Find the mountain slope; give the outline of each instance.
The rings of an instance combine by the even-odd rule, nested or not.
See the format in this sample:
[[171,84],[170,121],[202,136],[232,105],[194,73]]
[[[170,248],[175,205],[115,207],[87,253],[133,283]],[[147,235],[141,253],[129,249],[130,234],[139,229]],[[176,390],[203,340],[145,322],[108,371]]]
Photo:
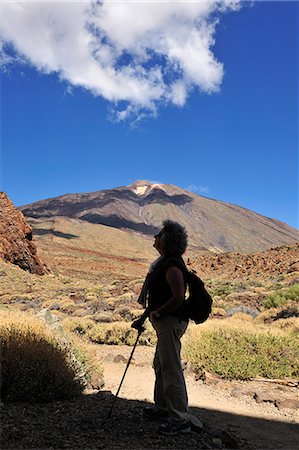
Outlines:
[[21,209],[27,217],[39,218],[63,216],[70,218],[76,218],[96,224],[102,224],[117,228],[126,229],[148,235],[154,235],[160,228],[163,220],[169,218],[176,220],[184,225],[188,231],[190,245],[216,252],[226,252],[230,251],[247,252],[261,251],[271,247],[294,243],[299,240],[299,231],[277,220],[265,217],[247,209],[231,204],[207,198],[193,193],[172,185],[152,183],[145,180],[140,180],[131,185],[108,190],[79,194],[68,194],[55,198],[39,201],[29,205],[25,205]]
[[102,225],[97,225],[85,221],[63,217],[56,217],[49,219],[28,219],[33,231],[34,241],[42,258],[54,274],[62,274],[73,278],[104,282],[119,279],[133,279],[144,276],[148,269],[149,263],[157,257],[156,251],[153,247],[152,239],[142,235],[137,235],[130,232]]

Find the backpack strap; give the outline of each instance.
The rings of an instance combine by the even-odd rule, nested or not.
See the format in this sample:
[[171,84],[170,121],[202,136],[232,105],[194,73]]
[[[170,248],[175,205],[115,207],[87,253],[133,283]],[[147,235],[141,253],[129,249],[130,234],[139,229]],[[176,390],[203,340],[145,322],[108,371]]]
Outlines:
[[183,274],[185,284],[187,284],[188,270],[182,258],[174,257],[168,257],[164,262],[164,267],[165,275],[168,269],[168,268],[173,267],[173,266],[179,268]]
[[[188,276],[189,272],[182,258],[174,257],[170,257],[168,258],[167,258],[164,264],[165,276],[168,269],[169,268],[174,266],[180,269],[183,275],[184,280],[185,288],[187,288],[188,282]],[[179,319],[179,322],[185,321],[189,320],[185,313],[184,314],[186,300],[184,300],[184,301],[173,314],[174,315]]]

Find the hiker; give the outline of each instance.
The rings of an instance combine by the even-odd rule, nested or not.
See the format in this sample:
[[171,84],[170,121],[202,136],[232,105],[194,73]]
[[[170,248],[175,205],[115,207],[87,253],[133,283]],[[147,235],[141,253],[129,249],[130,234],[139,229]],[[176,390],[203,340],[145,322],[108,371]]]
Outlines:
[[140,329],[148,316],[156,332],[157,338],[157,344],[153,364],[155,372],[154,405],[145,407],[143,411],[145,416],[154,419],[160,419],[166,421],[158,428],[161,433],[167,435],[175,435],[179,433],[187,433],[191,431],[190,417],[188,413],[188,401],[185,381],[180,358],[181,344],[180,340],[188,325],[188,319],[180,318],[180,310],[185,298],[187,270],[182,256],[187,246],[187,234],[183,226],[176,222],[166,219],[161,230],[155,237],[154,246],[160,254],[159,258],[152,263],[144,284],[138,301],[146,308],[142,316],[131,324],[133,328]]

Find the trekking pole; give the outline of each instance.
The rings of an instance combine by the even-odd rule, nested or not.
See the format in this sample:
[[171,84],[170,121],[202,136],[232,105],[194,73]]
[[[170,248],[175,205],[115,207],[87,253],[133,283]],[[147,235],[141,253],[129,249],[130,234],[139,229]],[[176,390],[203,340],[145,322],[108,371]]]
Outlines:
[[126,368],[115,396],[112,404],[108,413],[102,424],[103,427],[109,419],[110,419],[112,415],[112,411],[116,402],[119,393],[126,374],[130,364],[136,347],[140,336],[145,329],[143,328],[145,327],[142,327],[138,329],[138,333],[137,338],[134,345],[130,356],[127,363]]

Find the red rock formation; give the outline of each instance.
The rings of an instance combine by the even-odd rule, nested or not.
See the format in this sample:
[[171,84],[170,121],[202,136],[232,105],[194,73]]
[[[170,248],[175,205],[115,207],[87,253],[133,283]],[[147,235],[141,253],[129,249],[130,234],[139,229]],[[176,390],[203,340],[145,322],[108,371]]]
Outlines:
[[189,258],[188,264],[190,268],[194,269],[204,278],[219,278],[235,280],[242,280],[247,278],[262,279],[277,277],[292,273],[299,272],[299,243],[293,243],[295,244],[272,248],[266,251],[249,254],[233,253],[234,252],[217,255],[210,255],[206,254],[196,255],[192,258]]
[[0,258],[17,265],[23,269],[36,274],[42,275],[46,273],[47,269],[46,267],[37,256],[35,244],[32,241],[32,229],[27,223],[22,213],[14,208],[14,205],[4,192],[0,192]]

